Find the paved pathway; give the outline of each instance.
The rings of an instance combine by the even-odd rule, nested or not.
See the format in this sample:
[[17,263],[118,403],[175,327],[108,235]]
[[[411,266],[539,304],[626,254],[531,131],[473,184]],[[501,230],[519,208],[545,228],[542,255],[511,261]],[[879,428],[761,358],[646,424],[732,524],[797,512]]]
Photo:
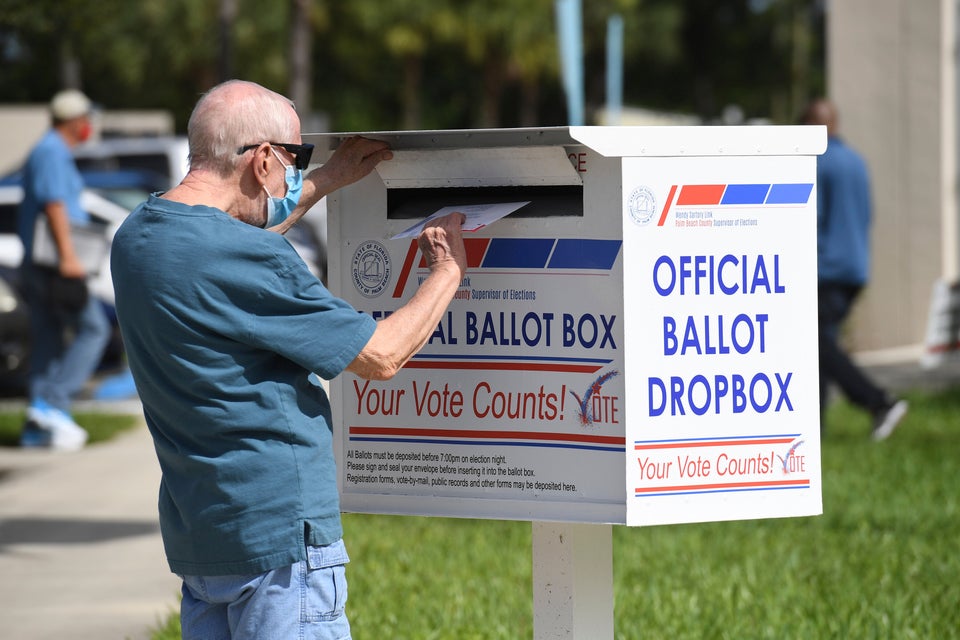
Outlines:
[[178,608],[179,580],[167,569],[157,522],[156,498],[160,472],[149,435],[141,417],[140,426],[105,443],[95,444],[73,454],[0,447],[0,630],[0,636],[20,640],[148,640],[151,630]]

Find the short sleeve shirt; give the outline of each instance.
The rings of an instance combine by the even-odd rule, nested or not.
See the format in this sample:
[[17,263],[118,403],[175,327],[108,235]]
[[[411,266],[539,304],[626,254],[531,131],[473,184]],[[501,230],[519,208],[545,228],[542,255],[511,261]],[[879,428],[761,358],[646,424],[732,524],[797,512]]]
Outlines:
[[56,130],[50,129],[30,152],[23,168],[23,186],[24,194],[19,208],[18,219],[18,234],[24,246],[25,252],[24,261],[29,261],[32,251],[35,224],[38,215],[48,203],[58,201],[63,203],[71,220],[80,223],[89,222],[89,215],[81,204],[81,195],[84,184],[69,147]]
[[352,362],[373,334],[375,321],[329,293],[282,236],[245,224],[214,208],[178,204],[153,196],[130,215],[114,237],[111,266],[122,336],[162,470],[159,504],[162,534],[170,568],[176,573],[198,575],[256,573],[291,564],[304,558],[306,544],[327,545],[342,536],[332,443],[332,423],[328,398],[312,374],[328,379],[339,374]]

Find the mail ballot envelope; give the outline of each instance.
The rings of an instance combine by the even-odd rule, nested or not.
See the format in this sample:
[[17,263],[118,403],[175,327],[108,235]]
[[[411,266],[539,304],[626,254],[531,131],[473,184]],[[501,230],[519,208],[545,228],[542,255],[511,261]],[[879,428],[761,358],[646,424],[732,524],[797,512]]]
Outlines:
[[[822,512],[817,342],[816,161],[827,145],[824,127],[748,126],[742,127],[572,127],[490,130],[370,132],[361,135],[389,142],[395,156],[362,180],[328,196],[329,289],[363,312],[382,320],[408,302],[429,273],[415,239],[419,223],[432,215],[455,209],[469,214],[464,233],[469,269],[425,347],[390,381],[369,381],[347,373],[330,382],[342,509],[357,512],[641,525],[818,515]],[[350,134],[310,134],[322,160]]]

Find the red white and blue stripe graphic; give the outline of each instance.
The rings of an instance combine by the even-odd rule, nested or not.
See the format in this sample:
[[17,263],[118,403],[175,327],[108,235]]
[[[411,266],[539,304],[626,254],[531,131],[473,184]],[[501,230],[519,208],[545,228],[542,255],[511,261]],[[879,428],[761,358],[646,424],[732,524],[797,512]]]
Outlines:
[[571,433],[500,430],[485,430],[370,426],[356,426],[349,426],[348,435],[350,442],[401,443],[415,445],[431,444],[469,446],[500,446],[571,449],[615,452],[623,454],[625,450],[625,438],[621,436],[607,436],[576,432]]
[[[514,273],[523,272],[550,274],[559,270],[600,271],[610,271],[622,247],[622,240],[570,238],[553,239],[549,238],[466,238],[464,242],[467,255],[467,265],[469,270],[508,270]],[[394,298],[401,298],[413,270],[418,252],[417,242],[413,240],[410,244],[393,293]],[[425,260],[422,255],[417,265],[421,270],[427,267]]]
[[[743,436],[691,439],[639,440],[634,442],[634,451],[639,455],[657,455],[661,464],[667,464],[668,456],[674,458],[679,467],[683,455],[708,457],[718,463],[721,459],[734,460],[738,458],[762,459],[767,471],[748,473],[725,473],[720,476],[721,465],[717,464],[710,475],[711,481],[698,481],[692,477],[690,482],[677,483],[674,479],[675,474],[662,473],[662,478],[653,478],[649,483],[635,488],[635,497],[639,498],[732,492],[810,489],[810,477],[796,477],[783,471],[787,466],[784,460],[795,454],[800,434],[779,434],[775,435]],[[776,448],[782,450],[785,455],[781,456],[775,453]],[[774,458],[780,458],[779,464]]]
[[509,356],[497,355],[439,355],[420,352],[416,355],[403,367],[409,369],[463,370],[486,371],[519,371],[565,373],[582,373],[593,374],[612,363],[612,359],[594,358]]
[[663,227],[671,207],[696,206],[768,206],[802,205],[807,204],[813,189],[813,183],[747,183],[743,184],[716,184],[672,185],[657,225]]

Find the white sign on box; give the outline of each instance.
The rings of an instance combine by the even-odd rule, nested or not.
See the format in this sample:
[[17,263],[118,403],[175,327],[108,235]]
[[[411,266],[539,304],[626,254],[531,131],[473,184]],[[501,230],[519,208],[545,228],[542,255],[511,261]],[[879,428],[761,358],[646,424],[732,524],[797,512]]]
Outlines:
[[626,341],[627,393],[630,418],[627,422],[627,523],[637,525],[819,514],[821,510],[816,296],[815,193],[813,177],[805,159],[785,157],[773,164],[763,159],[733,158],[722,164],[702,158],[623,159],[625,272],[631,286],[625,287]]
[[[390,218],[391,199],[438,215],[461,209],[478,231],[465,235],[468,269],[451,303],[424,348],[391,380],[368,381],[346,374],[331,382],[342,508],[347,511],[642,525],[814,515],[821,513],[816,276],[816,157],[827,145],[823,127],[585,127],[455,132],[391,132],[381,135],[396,150],[415,149],[417,170],[390,170],[409,177],[388,182],[376,174],[336,193],[331,200],[331,289],[362,311],[382,319],[410,300],[430,271],[414,239],[422,225]],[[464,206],[439,207],[465,192],[481,202],[510,202],[472,212]],[[494,218],[527,200],[538,216]],[[476,177],[495,174],[498,178],[478,185]]]

